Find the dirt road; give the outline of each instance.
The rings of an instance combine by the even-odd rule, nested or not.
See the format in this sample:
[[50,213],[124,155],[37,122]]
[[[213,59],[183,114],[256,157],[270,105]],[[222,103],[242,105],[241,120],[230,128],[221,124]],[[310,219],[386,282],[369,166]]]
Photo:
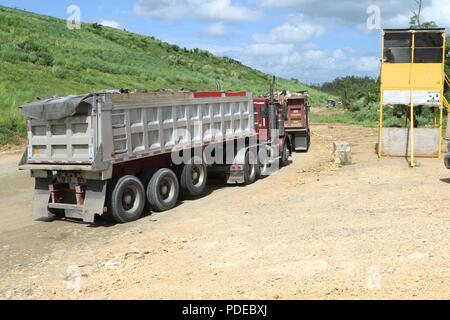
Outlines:
[[[410,169],[404,159],[390,159],[378,160],[374,153],[374,145],[377,139],[375,130],[355,127],[319,125],[313,127],[313,146],[309,154],[295,154],[292,163],[277,174],[248,187],[231,187],[215,183],[209,189],[209,195],[199,199],[186,201],[170,212],[151,215],[131,224],[90,226],[68,221],[36,222],[30,218],[33,183],[26,173],[16,171],[17,154],[0,156],[0,212],[2,219],[0,230],[0,296],[7,299],[82,298],[164,299],[169,298],[309,299],[424,298],[450,299],[450,172],[444,168],[442,161],[420,159],[418,168]],[[331,142],[335,139],[344,139],[352,144],[355,164],[340,168],[331,164]]]

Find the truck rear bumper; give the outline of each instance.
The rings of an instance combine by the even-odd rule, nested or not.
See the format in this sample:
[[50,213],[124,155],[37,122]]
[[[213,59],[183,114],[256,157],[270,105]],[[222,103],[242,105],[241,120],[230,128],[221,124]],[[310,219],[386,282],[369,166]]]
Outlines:
[[95,219],[95,215],[102,215],[104,211],[106,192],[106,181],[90,180],[86,183],[83,205],[79,205],[62,203],[58,203],[52,202],[52,198],[51,186],[53,182],[51,178],[36,178],[36,182],[33,199],[33,213],[36,219],[45,218],[50,218],[55,217],[51,210],[61,210],[64,214],[65,217],[73,218],[82,220],[87,223],[93,223]]
[[293,149],[296,151],[308,151],[310,144],[309,130],[305,128],[301,128],[290,127],[286,128],[286,133],[288,133],[291,137],[291,141],[293,145]]
[[38,178],[50,178],[58,174],[75,173],[81,176],[86,180],[100,180],[104,181],[110,179],[112,176],[112,167],[110,167],[106,170],[100,170],[96,169],[92,166],[86,165],[46,165],[42,164],[40,165],[32,164],[34,165],[20,165],[18,170],[29,170],[31,174],[31,177]]

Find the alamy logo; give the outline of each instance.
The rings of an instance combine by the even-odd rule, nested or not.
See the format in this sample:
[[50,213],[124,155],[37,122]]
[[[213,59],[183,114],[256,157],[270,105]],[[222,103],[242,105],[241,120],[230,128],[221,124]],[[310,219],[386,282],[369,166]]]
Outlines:
[[81,10],[79,6],[75,5],[70,5],[67,9],[67,14],[71,15],[67,18],[67,28],[70,30],[77,30],[81,29]]
[[70,290],[74,290],[72,291],[79,292],[81,289],[81,271],[79,267],[75,265],[71,265],[73,266],[69,266],[66,270],[66,279],[65,277],[67,288]]
[[[262,168],[261,175],[265,176],[273,174],[279,169],[279,161],[275,161],[282,156],[283,150],[280,150],[280,141],[277,141],[274,145],[268,144],[266,140],[260,140],[257,138],[261,136],[268,137],[268,130],[261,129],[258,136],[255,132],[239,138],[224,138],[222,130],[210,129],[204,131],[202,136],[197,136],[189,130],[183,129],[177,129],[174,133],[174,137],[177,144],[172,148],[171,159],[175,165],[188,164],[192,164],[193,158],[196,164],[204,163],[207,165],[257,165]],[[279,130],[272,130],[271,137],[277,137],[281,136]],[[207,145],[203,146],[205,141],[208,141]]]
[[366,13],[370,15],[367,21],[366,25],[369,30],[380,30],[381,28],[381,8],[377,5],[371,5],[367,8]]

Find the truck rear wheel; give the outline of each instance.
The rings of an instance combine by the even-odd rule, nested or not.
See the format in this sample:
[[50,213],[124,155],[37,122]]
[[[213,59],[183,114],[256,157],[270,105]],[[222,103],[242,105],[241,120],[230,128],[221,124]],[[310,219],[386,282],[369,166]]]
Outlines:
[[281,156],[280,166],[283,167],[288,165],[289,161],[289,147],[287,142],[285,139],[283,146],[283,150]]
[[140,218],[143,212],[145,201],[145,193],[144,188],[140,180],[133,176],[128,175],[120,178],[115,185],[111,197],[111,215],[115,222],[124,223],[134,221]]
[[253,153],[250,151],[246,154],[245,158],[244,171],[244,180],[246,185],[252,184],[256,181],[257,171],[257,163],[256,158]]
[[169,210],[175,207],[177,203],[179,195],[179,183],[177,177],[173,171],[169,169],[164,168],[157,171],[152,177],[148,185],[147,190],[147,198],[150,204],[155,211],[161,212]]
[[205,163],[201,160],[194,158],[192,158],[189,164],[184,165],[181,173],[180,180],[180,186],[182,190],[190,195],[194,196],[198,196],[202,194],[206,187],[207,181],[207,167]]
[[[144,189],[145,190],[146,190],[151,179],[154,174],[157,170],[158,169],[152,168],[150,169],[144,170],[144,171],[140,173],[138,177],[141,181],[143,183]],[[152,208],[146,197],[146,199],[144,209],[146,213],[150,212],[152,209]]]
[[308,152],[310,148],[311,144],[311,135],[310,131],[308,131],[307,138],[307,148],[305,152]]

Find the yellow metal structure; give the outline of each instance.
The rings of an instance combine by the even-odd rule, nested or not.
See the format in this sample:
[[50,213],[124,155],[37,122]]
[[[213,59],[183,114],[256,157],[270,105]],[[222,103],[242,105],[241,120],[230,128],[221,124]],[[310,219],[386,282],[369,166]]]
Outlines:
[[386,106],[403,105],[409,110],[410,138],[410,164],[414,167],[414,129],[415,125],[414,116],[414,109],[418,106],[426,106],[434,108],[435,114],[434,126],[437,127],[437,109],[439,109],[439,126],[440,130],[439,145],[439,158],[441,158],[443,111],[444,106],[450,110],[450,106],[444,96],[444,87],[446,83],[450,85],[450,80],[445,75],[444,67],[445,57],[445,42],[446,38],[445,29],[388,29],[383,31],[382,46],[381,87],[380,102],[379,141],[378,154],[381,159],[383,153],[382,149],[383,131],[383,113]]
[[[444,95],[443,100],[444,106],[448,109],[446,110],[450,112],[450,104],[447,100],[445,96]],[[450,87],[450,80],[446,74],[445,75],[445,85],[448,87]]]

